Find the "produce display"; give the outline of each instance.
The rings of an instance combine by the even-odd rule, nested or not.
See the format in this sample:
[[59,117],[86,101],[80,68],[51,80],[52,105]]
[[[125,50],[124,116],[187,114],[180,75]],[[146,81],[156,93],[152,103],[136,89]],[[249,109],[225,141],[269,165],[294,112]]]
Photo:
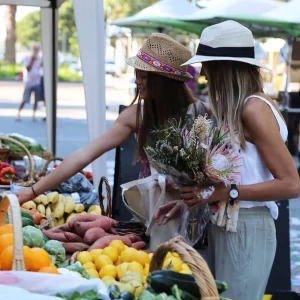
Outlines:
[[123,236],[117,235],[116,226],[118,222],[106,216],[99,216],[95,214],[87,213],[74,216],[69,222],[51,229],[43,229],[43,233],[50,239],[61,241],[66,251],[66,252],[71,254],[78,251],[83,251],[87,250],[90,251],[94,249],[101,249],[106,247],[114,240],[119,240],[129,247],[132,247],[137,249],[141,249],[145,247],[145,243],[136,234],[130,234]]
[[9,185],[11,181],[15,178],[15,172],[14,167],[9,164],[5,162],[0,162],[0,184],[3,185]]
[[[24,259],[25,263],[25,267],[27,271],[48,273],[59,274],[57,268],[53,263],[49,254],[43,247],[48,242],[46,242],[42,233],[40,230],[30,225],[23,228],[24,243],[23,250]],[[12,270],[13,254],[13,244],[14,240],[13,226],[10,224],[7,224],[0,226],[0,270]]]
[[100,206],[94,205],[90,206],[86,212],[84,205],[80,203],[76,204],[74,200],[71,196],[65,196],[56,192],[52,192],[45,195],[41,195],[34,199],[23,204],[22,207],[24,209],[38,211],[42,218],[46,218],[41,222],[44,223],[50,220],[49,227],[51,228],[67,223],[75,217],[79,215],[88,214],[101,215],[101,211]]
[[[30,141],[23,138],[21,137],[23,136],[12,136],[10,137],[19,142],[27,148],[30,153],[41,153],[46,152],[45,148],[40,144],[35,144]],[[11,153],[22,153],[23,151],[20,147],[13,143],[8,141],[3,141],[3,144],[9,147]]]

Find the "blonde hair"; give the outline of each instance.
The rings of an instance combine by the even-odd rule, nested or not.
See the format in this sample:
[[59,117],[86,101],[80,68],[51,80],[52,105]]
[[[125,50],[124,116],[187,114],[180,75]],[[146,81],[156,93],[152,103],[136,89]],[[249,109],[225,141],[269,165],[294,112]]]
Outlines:
[[256,93],[263,92],[263,84],[261,75],[258,67],[246,63],[233,61],[212,61],[202,63],[203,70],[208,80],[208,95],[212,111],[218,122],[219,127],[227,126],[232,141],[236,141],[237,137],[242,149],[246,149],[246,142],[242,117],[242,113],[245,99],[249,96]]

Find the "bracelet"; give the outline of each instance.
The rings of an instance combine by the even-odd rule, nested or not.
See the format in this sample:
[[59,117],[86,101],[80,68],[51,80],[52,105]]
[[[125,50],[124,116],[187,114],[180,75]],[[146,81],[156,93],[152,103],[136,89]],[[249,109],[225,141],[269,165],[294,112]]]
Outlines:
[[32,185],[31,188],[34,196],[37,197],[38,197],[38,196],[35,191]]

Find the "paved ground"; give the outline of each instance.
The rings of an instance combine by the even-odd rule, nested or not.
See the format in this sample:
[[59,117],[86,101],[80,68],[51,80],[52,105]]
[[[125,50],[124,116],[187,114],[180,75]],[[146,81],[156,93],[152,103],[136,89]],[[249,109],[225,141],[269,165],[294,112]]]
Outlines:
[[[65,157],[73,151],[85,145],[88,141],[88,133],[85,110],[84,93],[83,87],[81,83],[58,83],[58,90],[57,127],[57,156]],[[21,122],[15,122],[18,105],[22,96],[23,87],[21,82],[0,81],[0,132],[14,132],[23,134],[32,137],[45,146],[46,146],[46,124],[41,120],[45,115],[44,107],[40,107],[37,113],[38,119],[37,123],[32,121],[32,110],[31,105],[27,106],[22,113],[23,118]],[[106,112],[107,126],[108,128],[116,118],[118,114],[118,106],[121,104],[128,104],[132,98],[129,95],[129,80],[123,79],[107,77],[106,98],[108,108]],[[290,230],[291,244],[292,278],[294,290],[300,291],[300,201],[297,200],[290,201],[291,215],[291,232]],[[110,151],[107,155],[107,172],[110,184],[113,184],[114,164],[114,151]],[[296,158],[294,162],[298,163]]]
[[[88,130],[86,118],[83,84],[79,83],[58,83],[57,131],[57,156],[61,157],[65,157],[73,151],[88,143]],[[0,132],[20,133],[34,138],[43,145],[47,147],[46,130],[46,124],[41,120],[45,115],[45,109],[41,103],[37,113],[37,122],[32,122],[32,105],[26,106],[22,112],[22,119],[19,123],[15,119],[19,103],[22,96],[23,88],[22,82],[0,81]],[[118,114],[118,106],[121,104],[127,104],[130,102],[128,81],[125,79],[113,78],[107,75],[106,100],[108,108],[106,112],[107,127],[111,126]],[[114,158],[115,152],[114,150],[107,153],[107,163],[109,179],[111,184],[114,165]]]

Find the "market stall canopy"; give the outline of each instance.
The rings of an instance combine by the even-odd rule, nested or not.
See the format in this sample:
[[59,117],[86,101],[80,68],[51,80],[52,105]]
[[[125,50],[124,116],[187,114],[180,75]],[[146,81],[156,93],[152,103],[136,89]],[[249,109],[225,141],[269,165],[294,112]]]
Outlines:
[[272,19],[277,19],[282,21],[283,22],[287,22],[293,24],[299,24],[300,22],[300,0],[293,0],[289,2],[278,8],[264,14],[264,18],[265,17]]
[[134,31],[141,32],[141,31],[150,34],[153,32],[177,32],[183,31],[193,33],[199,35],[200,31],[203,27],[196,24],[192,24],[179,20],[182,15],[188,16],[197,11],[202,10],[187,0],[176,0],[176,4],[174,0],[162,0],[142,10],[138,13],[130,17],[117,20],[111,23],[115,25],[122,26],[130,28]]
[[273,0],[250,0],[246,1],[242,0],[234,0],[230,1],[224,0],[220,0],[205,8],[188,15],[181,14],[179,20],[195,24],[208,26],[227,20],[234,20],[238,21],[250,29],[256,37],[284,37],[289,35],[285,25],[278,19],[273,19],[263,16],[267,13],[273,10],[281,9],[287,4]]

